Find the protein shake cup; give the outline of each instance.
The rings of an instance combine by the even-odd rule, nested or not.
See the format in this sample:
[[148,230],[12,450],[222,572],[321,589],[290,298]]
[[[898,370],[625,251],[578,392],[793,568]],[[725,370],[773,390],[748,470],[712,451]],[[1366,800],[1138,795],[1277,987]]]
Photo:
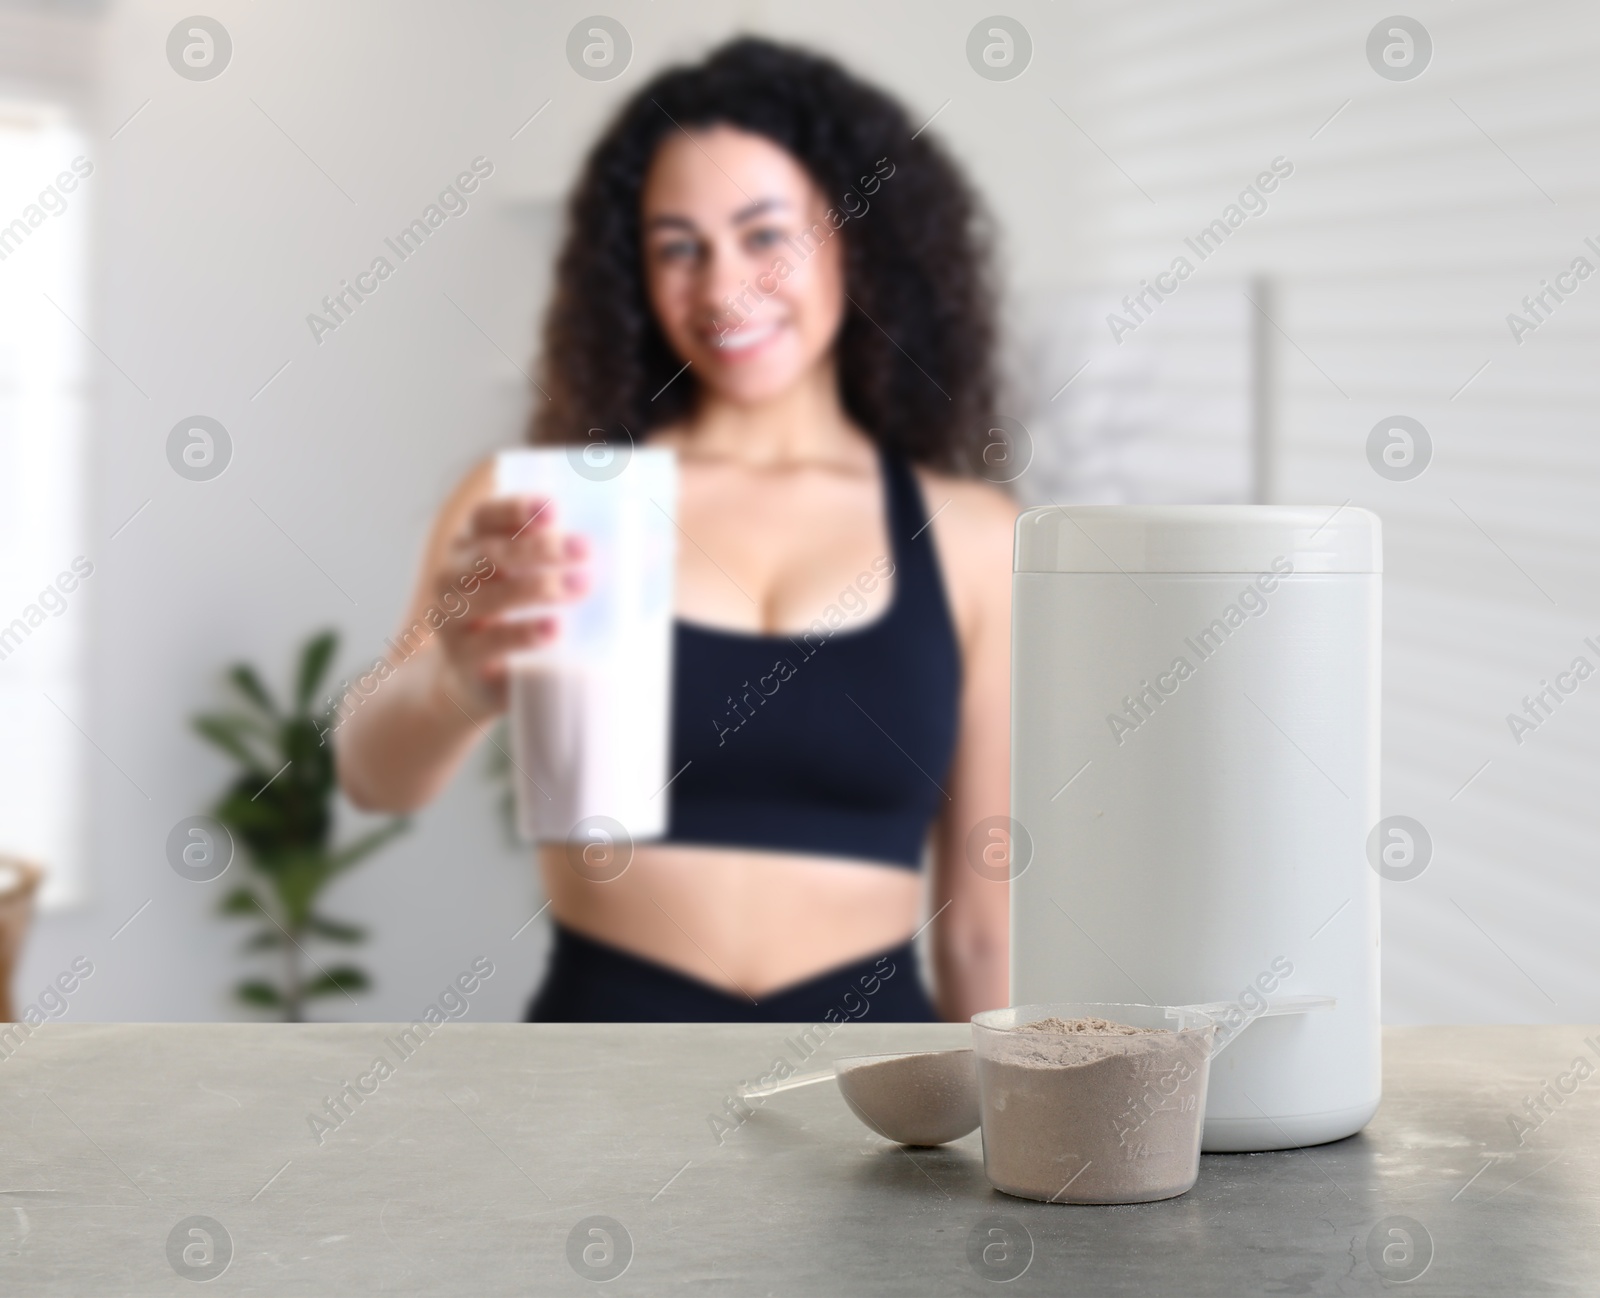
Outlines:
[[526,842],[650,839],[664,834],[667,817],[673,586],[676,551],[677,464],[673,451],[584,446],[502,451],[496,461],[496,494],[540,496],[552,500],[559,529],[583,534],[590,544],[591,591],[575,604],[528,607],[520,616],[555,616],[560,630],[551,644],[512,657],[509,684],[513,771],[518,832]]

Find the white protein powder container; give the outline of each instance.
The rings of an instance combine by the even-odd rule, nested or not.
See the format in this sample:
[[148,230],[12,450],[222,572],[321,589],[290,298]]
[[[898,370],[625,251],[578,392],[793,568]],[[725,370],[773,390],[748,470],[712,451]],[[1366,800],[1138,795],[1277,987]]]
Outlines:
[[[1381,537],[1378,517],[1359,508],[1239,506],[1076,506],[1029,509],[1017,519],[1013,589],[1011,1001],[1090,1001],[1226,1007],[1210,1082],[1202,1147],[1209,1152],[1278,1149],[1339,1139],[1358,1131],[1375,1113],[1381,1095],[1378,876],[1367,860],[1367,841],[1379,815]],[[1309,997],[1333,998],[1333,1006],[1292,1012]]]

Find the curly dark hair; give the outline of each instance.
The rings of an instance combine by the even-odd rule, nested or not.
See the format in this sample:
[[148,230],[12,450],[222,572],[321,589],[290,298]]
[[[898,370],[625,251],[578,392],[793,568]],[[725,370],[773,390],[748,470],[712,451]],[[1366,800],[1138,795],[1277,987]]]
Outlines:
[[[662,139],[676,130],[725,125],[763,136],[792,154],[839,213],[870,208],[842,225],[847,310],[834,345],[842,399],[846,411],[880,444],[915,461],[960,473],[978,470],[996,390],[992,352],[995,328],[987,219],[956,165],[926,132],[918,135],[900,104],[825,57],[761,39],[738,38],[717,48],[702,64],[666,70],[630,98],[591,151],[568,205],[566,231],[545,326],[541,379],[549,397],[533,413],[531,441],[560,444],[584,441],[592,427],[641,436],[690,412],[698,392],[689,375],[668,385],[683,363],[670,349],[646,298],[640,226],[641,191],[649,166]],[[863,198],[865,187],[892,165],[892,175]]]

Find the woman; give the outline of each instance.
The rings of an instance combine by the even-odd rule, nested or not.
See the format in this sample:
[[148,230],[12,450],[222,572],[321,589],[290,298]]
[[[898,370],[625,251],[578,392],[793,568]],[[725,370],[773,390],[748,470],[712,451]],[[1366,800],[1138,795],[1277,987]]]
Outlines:
[[[951,164],[895,103],[826,60],[760,40],[736,40],[696,67],[665,72],[628,103],[590,155],[574,195],[546,335],[536,442],[641,437],[680,456],[679,545],[669,828],[663,841],[637,844],[627,872],[606,884],[579,877],[559,845],[539,853],[556,934],[550,968],[529,1017],[571,1020],[813,1020],[846,1014],[883,1020],[962,1019],[1007,1002],[1007,885],[974,869],[1008,806],[1009,565],[1013,508],[999,490],[965,476],[979,463],[991,404],[991,308],[970,195]],[[550,622],[503,619],[519,603],[581,598],[588,582],[583,537],[563,534],[553,506],[533,499],[492,499],[492,466],[481,465],[453,492],[434,526],[408,625],[444,592],[469,588],[493,564],[470,609],[402,663],[337,733],[344,791],[359,807],[410,811],[434,797],[506,705],[506,657],[555,635]],[[936,1005],[920,987],[911,946],[929,914]],[[769,698],[739,697],[780,656],[794,668]],[[831,634],[799,640],[820,616]]]

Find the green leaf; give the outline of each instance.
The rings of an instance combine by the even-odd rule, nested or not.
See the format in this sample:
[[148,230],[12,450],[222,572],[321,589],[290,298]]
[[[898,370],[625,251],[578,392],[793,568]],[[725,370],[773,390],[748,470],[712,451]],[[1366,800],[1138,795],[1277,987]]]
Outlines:
[[309,706],[337,648],[338,636],[336,632],[329,630],[310,640],[303,649],[297,681],[295,698],[297,710],[303,713]]
[[489,735],[489,745],[485,752],[485,774],[493,782],[509,781],[513,768],[510,752],[511,743],[508,723],[503,716],[495,724]]
[[219,913],[234,916],[256,916],[266,913],[254,892],[248,887],[240,886],[225,896],[219,904]]
[[354,966],[341,965],[325,971],[323,975],[309,984],[302,993],[308,998],[367,991],[370,986],[370,980],[364,971]]
[[278,710],[273,700],[253,668],[245,663],[234,664],[227,676],[243,694],[269,715],[277,717]]
[[410,822],[406,817],[393,819],[377,829],[373,830],[331,854],[329,860],[330,874],[342,872],[410,828]]
[[202,736],[229,754],[249,770],[266,773],[265,764],[249,746],[240,732],[240,728],[230,723],[230,718],[213,714],[204,714],[193,718],[192,723],[195,730]]
[[240,711],[226,714],[244,728],[269,740],[274,732],[270,722],[254,714]]
[[331,747],[325,741],[317,719],[310,717],[296,717],[285,722],[280,730],[279,743],[283,757],[293,762],[294,783],[303,789],[322,795],[330,794],[337,784]]
[[286,943],[286,939],[278,929],[263,929],[243,942],[240,949],[245,952],[282,948]]
[[268,743],[274,743],[277,738],[277,733],[273,726],[256,715],[243,712],[207,713],[237,734],[254,736]]
[[490,784],[498,789],[497,807],[499,820],[506,847],[519,851],[522,845],[517,825],[514,788],[512,778],[513,767],[509,753],[511,744],[507,720],[503,716],[490,734],[490,742],[485,754],[484,772]]
[[213,812],[244,843],[255,863],[267,872],[277,873],[284,859],[312,853],[320,854],[331,833],[333,817],[332,795],[306,783],[298,766],[292,765],[275,775],[258,771],[241,776]]
[[284,1000],[278,989],[269,983],[261,980],[245,980],[236,985],[235,994],[238,999],[247,1004],[267,1008],[277,1008],[283,1006]]
[[328,856],[318,848],[306,851],[290,851],[276,858],[272,870],[272,883],[279,905],[279,913],[286,927],[298,936],[308,922],[316,899],[332,877]]
[[313,915],[307,918],[306,925],[308,931],[329,941],[348,943],[358,943],[364,941],[367,935],[367,930],[360,926]]

